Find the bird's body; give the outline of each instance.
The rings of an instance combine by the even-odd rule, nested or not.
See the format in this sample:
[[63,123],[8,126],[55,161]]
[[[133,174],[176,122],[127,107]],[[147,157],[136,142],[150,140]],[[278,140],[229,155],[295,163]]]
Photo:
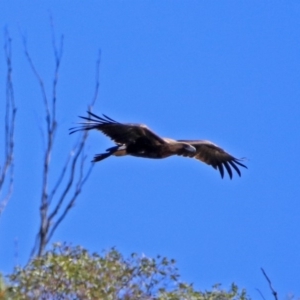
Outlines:
[[240,160],[232,156],[216,145],[209,141],[201,140],[176,140],[168,138],[162,138],[149,129],[146,125],[130,123],[125,124],[117,122],[106,116],[100,117],[88,111],[89,117],[80,117],[88,122],[81,123],[80,127],[71,128],[71,133],[78,131],[85,131],[95,129],[100,131],[114,141],[116,145],[106,150],[106,153],[98,154],[95,156],[93,162],[100,161],[112,155],[119,156],[129,155],[139,157],[157,159],[165,158],[173,155],[177,155],[186,157],[195,158],[219,170],[222,177],[224,176],[224,166],[227,171],[231,179],[232,177],[232,168],[241,176],[238,166],[246,167]]

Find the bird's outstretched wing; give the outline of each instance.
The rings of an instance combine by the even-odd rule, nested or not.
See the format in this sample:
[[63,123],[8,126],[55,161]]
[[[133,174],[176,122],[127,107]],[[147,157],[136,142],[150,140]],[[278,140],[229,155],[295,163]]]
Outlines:
[[70,128],[70,134],[79,131],[83,131],[95,129],[100,131],[104,134],[112,139],[115,143],[120,144],[127,144],[135,141],[140,138],[146,138],[148,143],[154,145],[158,145],[166,143],[164,140],[148,128],[146,125],[140,124],[127,123],[127,124],[120,123],[103,114],[103,117],[98,116],[88,111],[88,117],[79,116],[88,122],[79,123],[82,124],[78,127]]
[[224,177],[224,166],[230,178],[231,180],[233,175],[232,170],[233,168],[237,172],[240,177],[241,173],[238,166],[242,167],[247,168],[244,164],[241,163],[242,160],[234,157],[225,151],[221,148],[214,144],[209,141],[201,140],[178,140],[179,142],[183,142],[187,143],[192,146],[195,147],[196,151],[195,153],[187,152],[181,155],[189,157],[192,157],[205,163],[212,166],[213,168],[218,169],[220,173],[222,178]]

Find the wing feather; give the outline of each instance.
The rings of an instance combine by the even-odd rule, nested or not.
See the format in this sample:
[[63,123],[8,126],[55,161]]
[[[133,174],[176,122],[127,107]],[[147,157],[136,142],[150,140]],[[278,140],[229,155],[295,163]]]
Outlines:
[[227,161],[224,161],[223,163],[229,175],[230,179],[232,179],[233,173],[232,175],[232,171]]
[[186,152],[184,156],[192,157],[205,163],[212,166],[220,172],[222,179],[224,175],[224,166],[231,180],[233,176],[232,169],[236,171],[239,176],[241,176],[241,172],[238,166],[242,167],[247,168],[241,161],[241,160],[234,157],[221,148],[209,141],[201,140],[178,140],[178,142],[182,142],[187,143],[192,146],[196,148],[196,153]]
[[98,116],[88,111],[88,117],[79,116],[88,122],[78,123],[81,125],[77,127],[70,128],[70,134],[79,131],[85,131],[95,129],[100,131],[104,134],[112,139],[115,143],[120,144],[127,144],[135,141],[139,138],[143,137],[148,139],[149,144],[158,145],[167,143],[164,140],[148,128],[146,125],[140,124],[127,123],[127,124],[120,123],[103,114],[103,117]]
[[[239,169],[235,164],[236,163],[238,163],[239,164],[235,159],[234,163],[233,161],[228,161],[228,162],[235,170],[238,174],[240,177],[241,175],[241,173]],[[248,168],[246,166],[242,165],[243,167]]]
[[222,179],[224,176],[224,171],[223,164],[222,163],[218,163],[217,166],[221,175]]

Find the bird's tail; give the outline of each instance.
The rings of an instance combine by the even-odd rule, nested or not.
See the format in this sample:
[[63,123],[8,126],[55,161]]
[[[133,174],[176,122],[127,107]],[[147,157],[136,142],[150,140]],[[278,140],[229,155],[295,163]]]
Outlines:
[[102,160],[112,155],[117,155],[117,156],[121,155],[117,152],[119,151],[123,152],[124,150],[124,146],[122,145],[118,145],[107,149],[106,152],[107,153],[98,154],[97,153],[92,161],[93,162],[97,162]]
[[97,154],[95,155],[93,160],[91,161],[93,162],[97,162],[102,160],[112,155],[112,153],[103,153],[101,154]]

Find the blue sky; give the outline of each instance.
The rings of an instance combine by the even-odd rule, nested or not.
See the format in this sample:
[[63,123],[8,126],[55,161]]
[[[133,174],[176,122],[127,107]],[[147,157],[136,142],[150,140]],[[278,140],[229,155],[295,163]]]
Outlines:
[[[26,61],[22,45],[22,35],[27,38],[28,48],[45,83],[50,96],[54,65],[49,20],[49,11],[53,16],[56,35],[64,34],[64,50],[58,88],[58,112],[59,128],[51,171],[54,178],[77,137],[68,135],[68,128],[78,121],[78,115],[83,115],[93,95],[95,86],[95,66],[98,50],[102,50],[99,98],[94,108],[96,114],[104,113],[121,122],[145,123],[161,136],[182,139],[209,139],[237,157],[247,157],[248,170],[242,170],[242,177],[221,179],[217,171],[195,160],[177,157],[160,160],[114,157],[97,164],[74,208],[55,234],[53,241],[67,241],[97,251],[115,246],[124,254],[135,252],[153,256],[160,254],[176,259],[183,280],[194,283],[196,288],[207,289],[219,281],[226,287],[232,282],[246,288],[252,298],[258,298],[257,287],[267,297],[271,297],[268,286],[260,271],[260,267],[264,267],[281,298],[290,293],[300,296],[300,185],[299,181],[300,75],[300,3],[296,1],[87,1],[2,1],[0,15],[2,30],[7,27],[13,40],[13,71],[16,101],[18,109],[16,129],[16,169],[14,194],[0,221],[0,270],[6,273],[17,263],[24,263],[29,255],[39,223],[38,208],[41,189],[42,155],[43,143],[41,134],[44,118],[39,87]],[[91,158],[113,144],[96,131],[89,135],[87,155]],[[0,81],[1,99],[5,97],[5,65],[3,47],[0,47]],[[1,108],[0,121],[4,122]]]

